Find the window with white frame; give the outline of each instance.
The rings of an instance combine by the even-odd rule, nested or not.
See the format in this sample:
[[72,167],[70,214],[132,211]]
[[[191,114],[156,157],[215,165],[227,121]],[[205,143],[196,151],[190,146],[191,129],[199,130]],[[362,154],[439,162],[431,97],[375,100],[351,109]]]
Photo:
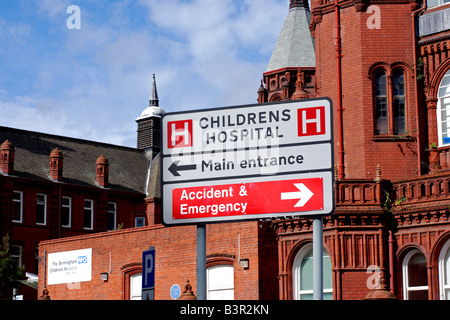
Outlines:
[[21,191],[13,191],[13,198],[14,210],[13,212],[12,221],[18,223],[22,223],[23,217],[23,192]]
[[135,274],[130,276],[130,300],[141,300],[142,298],[142,275],[140,272],[139,274]]
[[427,264],[425,256],[419,249],[414,249],[407,253],[404,259],[402,264],[403,286],[403,294],[404,300],[428,300],[428,287],[427,268]]
[[145,217],[136,217],[135,220],[135,227],[140,227],[145,226]]
[[89,230],[93,230],[93,219],[94,211],[93,200],[86,199],[85,201],[84,199],[84,229]]
[[438,263],[439,267],[439,280],[440,300],[450,300],[450,239],[445,244],[441,250]]
[[109,203],[108,204],[108,230],[115,230],[117,226],[117,204],[112,202],[111,202]]
[[62,197],[61,210],[61,226],[63,227],[67,227],[67,228],[71,227],[71,223],[72,203],[72,198],[70,197]]
[[445,74],[440,83],[438,92],[437,113],[438,140],[439,146],[443,146],[450,145],[450,70]]
[[[313,247],[311,243],[304,246],[297,254],[294,260],[293,267],[293,296],[294,300],[313,300]],[[327,251],[323,248],[323,300],[333,300],[332,278],[331,260]]]
[[234,300],[234,269],[233,265],[223,264],[225,265],[218,265],[207,268],[207,300]]
[[47,195],[38,193],[37,195],[36,202],[36,224],[39,225],[46,225],[47,207]]

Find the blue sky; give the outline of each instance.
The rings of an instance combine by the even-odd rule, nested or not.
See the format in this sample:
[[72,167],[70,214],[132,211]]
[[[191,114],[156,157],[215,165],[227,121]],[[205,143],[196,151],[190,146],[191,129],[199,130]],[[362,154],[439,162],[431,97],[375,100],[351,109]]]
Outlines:
[[[288,12],[290,0],[59,0],[0,0],[0,125],[134,147],[136,146],[136,118],[148,105],[153,72],[156,76],[160,106],[167,112],[256,103],[258,87]],[[67,24],[73,13],[66,10],[71,4],[80,7],[80,29],[68,29]]]

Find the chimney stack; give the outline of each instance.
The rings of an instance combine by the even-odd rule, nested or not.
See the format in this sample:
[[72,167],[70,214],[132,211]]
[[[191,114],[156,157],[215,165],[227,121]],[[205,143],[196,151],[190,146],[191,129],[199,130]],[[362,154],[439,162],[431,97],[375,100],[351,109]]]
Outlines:
[[0,148],[0,169],[4,174],[9,175],[13,174],[14,170],[14,155],[15,151],[14,147],[10,141],[6,140],[7,141],[4,141]]
[[51,152],[50,157],[50,176],[54,181],[61,182],[63,178],[63,155],[60,149],[56,148]]
[[102,155],[97,159],[96,164],[96,180],[99,186],[106,188],[108,187],[108,183],[109,169],[109,163],[107,158],[103,155]]

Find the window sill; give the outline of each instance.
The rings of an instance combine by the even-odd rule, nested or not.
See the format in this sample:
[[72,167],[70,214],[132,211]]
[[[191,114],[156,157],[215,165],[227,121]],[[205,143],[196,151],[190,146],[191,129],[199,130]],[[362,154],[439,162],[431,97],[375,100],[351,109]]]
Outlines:
[[372,141],[377,142],[384,142],[391,141],[389,142],[404,141],[415,141],[415,138],[411,136],[405,135],[377,135],[372,138]]

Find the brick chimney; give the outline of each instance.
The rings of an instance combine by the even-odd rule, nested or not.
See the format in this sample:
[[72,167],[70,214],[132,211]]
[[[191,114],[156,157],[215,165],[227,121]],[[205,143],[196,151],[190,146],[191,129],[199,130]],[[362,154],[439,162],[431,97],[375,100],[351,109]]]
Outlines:
[[50,177],[55,181],[61,182],[63,178],[63,155],[60,149],[56,148],[51,152],[50,157]]
[[13,174],[14,170],[14,155],[15,151],[14,147],[10,141],[6,140],[7,141],[4,141],[0,147],[0,169],[4,174],[9,175]]
[[103,155],[101,155],[96,161],[96,180],[99,186],[104,187],[104,188],[108,187],[109,166],[109,163],[107,158]]

